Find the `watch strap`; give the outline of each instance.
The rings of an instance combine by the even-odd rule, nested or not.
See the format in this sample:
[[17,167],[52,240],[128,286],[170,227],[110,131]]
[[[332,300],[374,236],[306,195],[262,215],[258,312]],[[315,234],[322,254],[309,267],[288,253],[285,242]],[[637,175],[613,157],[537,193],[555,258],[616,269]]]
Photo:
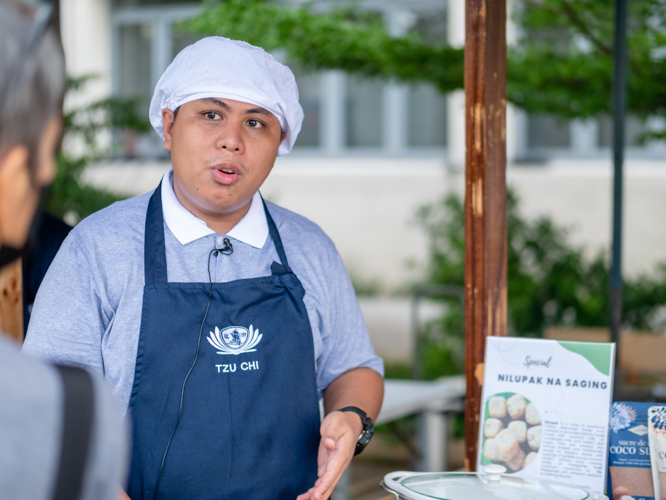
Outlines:
[[356,444],[354,456],[358,455],[368,444],[374,432],[374,426],[371,418],[361,409],[355,406],[347,406],[336,411],[345,412],[352,412],[357,414],[361,419],[363,426],[363,430]]

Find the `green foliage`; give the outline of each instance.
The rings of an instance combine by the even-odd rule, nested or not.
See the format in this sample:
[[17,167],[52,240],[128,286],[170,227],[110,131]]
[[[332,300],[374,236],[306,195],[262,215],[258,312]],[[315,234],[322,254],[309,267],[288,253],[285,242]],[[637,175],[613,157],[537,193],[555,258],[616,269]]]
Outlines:
[[[508,320],[510,335],[541,337],[545,328],[552,326],[607,327],[609,323],[609,265],[602,252],[589,259],[582,248],[573,246],[568,240],[568,231],[546,217],[527,219],[520,214],[518,200],[510,190],[508,198]],[[429,236],[430,282],[434,284],[453,284],[462,286],[464,282],[464,213],[462,199],[451,193],[440,203],[422,208],[419,217]],[[623,318],[625,328],[663,331],[666,327],[666,264],[662,264],[652,273],[625,280]],[[461,309],[452,302],[441,321],[428,325],[422,335],[425,339],[424,371],[429,379],[449,373],[454,369],[462,369],[463,318]]]
[[[614,22],[614,4],[612,0],[520,0],[516,12],[516,20],[523,33],[515,49],[510,52],[508,70],[508,96],[511,101],[533,112],[550,113],[569,118],[590,117],[609,112],[612,83]],[[643,118],[666,114],[666,90],[661,82],[666,74],[666,55],[663,50],[666,40],[666,0],[634,0],[629,3],[628,35],[629,57],[628,86],[628,109],[631,114]]]
[[664,308],[666,301],[666,262],[657,266],[653,273],[642,275],[625,283],[623,299],[623,322],[632,328],[657,331],[666,331],[666,320]]
[[[462,373],[464,366],[464,357],[462,330],[459,335],[440,335],[438,325],[433,323],[420,333],[422,341],[422,378],[425,380],[433,380],[439,377],[458,374]],[[453,312],[446,314],[443,320],[445,322],[451,318],[462,318],[461,309],[452,309]],[[448,333],[456,330],[444,330]]]
[[360,11],[354,7],[338,8],[322,13],[315,13],[312,7],[291,8],[275,3],[259,0],[206,1],[203,13],[186,24],[187,28],[203,35],[217,35],[243,40],[268,50],[283,49],[289,59],[309,69],[339,69],[369,77],[397,78],[409,82],[425,81],[434,83],[443,93],[463,86],[463,50],[444,46],[432,46],[416,33],[394,39],[390,36],[380,17]]
[[379,281],[375,279],[368,279],[361,277],[352,269],[350,269],[349,273],[355,293],[357,297],[370,297],[379,295],[381,291],[382,287]]
[[[442,45],[432,45],[419,33],[412,32],[403,37],[392,38],[380,18],[351,7],[334,9],[326,12],[316,12],[313,6],[293,8],[268,0],[207,0],[203,13],[187,24],[187,28],[203,35],[219,35],[245,40],[268,50],[283,49],[290,60],[311,69],[336,69],[371,77],[395,78],[407,82],[430,82],[443,92],[463,88],[463,50]],[[591,117],[610,113],[612,76],[613,30],[613,0],[517,0],[514,9],[520,35],[515,47],[509,50],[507,68],[507,96],[510,101],[530,112],[552,114],[567,118]],[[658,116],[666,117],[666,87],[662,83],[666,76],[666,0],[634,0],[629,3],[630,14],[628,38],[630,59],[628,79],[628,113],[639,117]],[[665,130],[654,133],[653,137],[666,137]]]
[[57,171],[56,176],[47,193],[44,209],[49,212],[62,218],[67,214],[71,214],[78,221],[126,197],[122,195],[113,193],[80,182],[80,174],[87,164],[88,159],[83,157],[74,159],[62,154],[57,157]]
[[412,379],[411,367],[408,363],[385,363],[385,378],[390,379]]
[[[99,145],[99,134],[116,129],[122,129],[146,132],[150,128],[148,122],[139,118],[136,112],[136,100],[126,99],[107,98],[82,107],[71,109],[65,114],[63,124],[63,141],[69,144],[79,142],[82,147],[82,153],[77,156],[64,153],[58,154],[56,178],[48,191],[44,209],[60,217],[70,213],[77,221],[119,200],[126,197],[81,183],[81,174],[90,161],[101,158],[105,152]],[[68,80],[68,94],[79,90],[94,77],[86,76]]]

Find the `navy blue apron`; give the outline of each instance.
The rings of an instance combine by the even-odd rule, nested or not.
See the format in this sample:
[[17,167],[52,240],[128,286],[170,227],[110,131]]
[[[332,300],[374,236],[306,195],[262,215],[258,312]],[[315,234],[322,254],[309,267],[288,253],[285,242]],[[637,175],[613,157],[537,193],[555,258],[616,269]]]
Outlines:
[[[301,283],[289,267],[277,227],[264,204],[271,238],[280,260],[272,264],[270,276],[212,284],[212,297],[199,348],[199,356],[185,387],[181,417],[171,441],[161,474],[157,499],[253,499],[258,500],[293,499],[313,486],[316,479],[320,421],[316,383],[312,332],[303,298],[305,293]],[[148,205],[145,235],[145,282],[142,316],[134,382],[129,405],[133,416],[133,448],[128,493],[132,500],[152,499],[164,453],[178,417],[183,381],[195,358],[199,333],[209,299],[210,283],[168,283],[160,186],[153,194]]]

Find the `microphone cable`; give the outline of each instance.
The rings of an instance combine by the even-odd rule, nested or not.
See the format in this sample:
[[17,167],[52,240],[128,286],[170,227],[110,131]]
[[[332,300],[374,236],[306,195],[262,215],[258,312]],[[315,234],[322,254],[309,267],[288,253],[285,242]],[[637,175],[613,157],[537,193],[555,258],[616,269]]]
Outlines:
[[160,467],[154,492],[153,500],[157,499],[158,488],[160,483],[161,476],[169,448],[180,420],[183,408],[184,392],[186,384],[191,373],[198,360],[200,349],[200,343],[204,326],[208,315],[212,299],[212,279],[210,267],[210,262],[213,255],[217,257],[220,253],[224,255],[230,255],[234,252],[232,245],[228,238],[223,238],[224,247],[220,249],[215,248],[209,253],[208,260],[209,294],[205,313],[201,324],[197,342],[196,354],[192,364],[187,373],[182,385],[180,399],[178,416],[165,450]]

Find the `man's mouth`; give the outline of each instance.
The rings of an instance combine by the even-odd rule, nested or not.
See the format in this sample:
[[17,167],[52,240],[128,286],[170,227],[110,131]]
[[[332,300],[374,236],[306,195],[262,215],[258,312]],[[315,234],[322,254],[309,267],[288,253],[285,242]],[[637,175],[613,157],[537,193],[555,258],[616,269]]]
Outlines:
[[240,174],[240,168],[233,164],[229,162],[225,162],[214,165],[211,170],[213,177],[215,181],[221,184],[228,185],[233,184],[239,178]]

